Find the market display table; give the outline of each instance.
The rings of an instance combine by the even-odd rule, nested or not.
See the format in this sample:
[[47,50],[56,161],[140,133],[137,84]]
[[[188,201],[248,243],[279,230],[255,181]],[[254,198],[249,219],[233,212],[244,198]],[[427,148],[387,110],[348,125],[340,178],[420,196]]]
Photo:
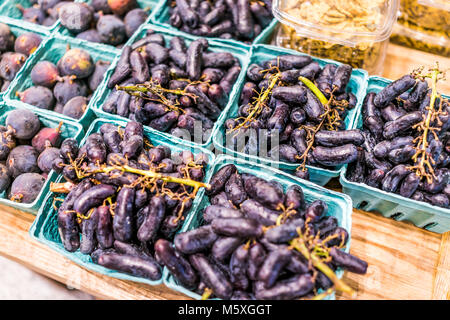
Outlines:
[[[423,230],[406,223],[394,221],[375,214],[354,210],[353,217],[351,248],[350,252],[368,262],[369,266],[366,276],[345,272],[344,281],[357,291],[356,299],[450,299],[450,233],[440,235]],[[184,299],[188,297],[162,286],[151,286],[112,278],[89,271],[77,265],[61,255],[31,238],[27,233],[35,216],[8,207],[0,206],[0,254],[24,265],[35,271],[72,287],[86,292],[96,297],[104,299]],[[337,299],[347,299],[350,297],[337,294]]]
[[[410,224],[385,218],[377,214],[354,210],[352,218],[352,226],[351,253],[368,262],[369,266],[366,276],[346,272],[343,280],[356,290],[356,299],[450,299],[450,232],[441,235],[420,229]],[[163,286],[151,286],[112,278],[86,270],[54,251],[31,238],[27,232],[36,216],[8,207],[0,206],[0,254],[46,276],[102,299],[184,299],[188,297]],[[391,44],[388,50],[383,77],[396,79],[421,65],[430,66],[438,60],[442,70],[450,70],[450,59],[409,49]],[[450,81],[442,81],[439,87],[442,93],[450,93]],[[339,188],[335,180],[327,186],[335,190]],[[351,297],[337,293],[337,299],[347,299]]]

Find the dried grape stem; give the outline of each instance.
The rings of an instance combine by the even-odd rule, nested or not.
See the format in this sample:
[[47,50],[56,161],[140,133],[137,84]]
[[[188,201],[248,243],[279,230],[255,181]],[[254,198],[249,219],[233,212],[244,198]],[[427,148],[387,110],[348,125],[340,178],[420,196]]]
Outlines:
[[428,140],[428,135],[430,132],[436,136],[434,131],[438,129],[433,127],[431,121],[436,118],[439,113],[441,113],[441,107],[437,112],[435,109],[435,102],[439,95],[437,91],[436,84],[439,79],[438,78],[441,72],[436,64],[436,68],[432,69],[431,74],[424,76],[432,79],[431,82],[432,90],[430,100],[430,105],[425,109],[428,111],[427,115],[422,122],[421,122],[412,127],[424,132],[415,140],[417,141],[416,152],[413,156],[412,159],[416,165],[407,168],[415,171],[416,175],[421,178],[425,177],[430,185],[431,184],[435,175],[432,164],[434,161],[427,149],[429,145]]
[[51,192],[60,193],[68,193],[77,185],[71,182],[57,183],[52,182],[50,185],[50,190]]
[[[186,89],[168,89],[164,88],[158,83],[150,79],[150,81],[143,84],[139,84],[127,86],[122,86],[116,85],[116,90],[124,91],[131,95],[136,96],[153,101],[162,103],[171,110],[177,111],[181,111],[183,109],[178,108],[179,103],[177,99],[175,105],[163,95],[166,94],[172,94],[180,96],[187,96],[195,101],[198,97],[194,94],[186,92]],[[148,93],[156,95],[159,99],[142,96],[142,94],[148,94]]]
[[315,253],[309,251],[305,244],[297,238],[291,242],[291,245],[303,255],[307,259],[312,262],[313,266],[326,275],[335,285],[335,289],[349,294],[354,297],[355,291],[346,284],[346,283],[339,279],[332,269],[327,266]]
[[[307,156],[309,152],[313,147],[315,140],[315,134],[322,129],[327,120],[328,121],[327,125],[330,130],[337,130],[334,126],[338,124],[340,119],[339,112],[335,109],[331,108],[331,105],[334,100],[334,90],[332,91],[329,99],[326,98],[320,90],[313,82],[308,79],[304,77],[300,76],[298,79],[309,89],[313,92],[325,108],[325,112],[320,116],[322,119],[320,123],[315,127],[312,128],[307,126],[302,126],[307,130],[308,135],[307,139],[308,141],[308,145],[304,153],[300,156],[296,156],[297,159],[303,161],[302,164],[295,170],[299,170],[306,171],[306,166]],[[339,105],[336,107],[340,108],[342,106]]]
[[260,114],[265,106],[266,101],[269,97],[270,93],[281,77],[281,73],[278,72],[270,76],[270,82],[267,89],[262,88],[258,98],[255,100],[254,104],[249,112],[248,116],[244,120],[244,121],[235,127],[230,130],[230,132],[238,130],[242,128],[247,128],[252,121]]

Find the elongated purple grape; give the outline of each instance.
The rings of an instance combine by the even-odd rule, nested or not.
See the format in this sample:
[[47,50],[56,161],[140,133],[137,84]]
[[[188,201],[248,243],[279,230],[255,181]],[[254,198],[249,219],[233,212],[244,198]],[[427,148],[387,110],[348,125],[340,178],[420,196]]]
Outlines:
[[274,225],[276,222],[280,213],[276,211],[267,208],[255,200],[247,199],[241,205],[241,209],[245,214],[249,218],[253,219],[266,226]]
[[156,262],[147,260],[140,257],[122,254],[114,253],[104,253],[99,256],[97,263],[105,267],[123,272],[130,274],[134,276],[146,278],[152,280],[159,280],[162,275],[161,268]]
[[189,257],[190,264],[196,269],[199,274],[201,278],[206,284],[208,288],[212,289],[213,293],[218,297],[224,299],[228,299],[231,297],[233,290],[232,286],[226,277],[220,269],[216,266],[208,261],[208,259],[202,254],[194,254]]
[[133,236],[134,226],[133,215],[134,211],[134,207],[135,189],[127,187],[123,187],[119,192],[117,196],[117,203],[114,216],[113,223],[113,230],[115,239],[121,241],[126,242],[130,241]]
[[246,218],[230,218],[226,219],[222,218],[218,218],[213,220],[211,224],[212,230],[216,233],[225,236],[232,236],[244,238],[253,238],[251,237],[259,238],[263,233],[262,225],[255,220]]
[[198,281],[198,278],[194,270],[187,259],[186,259],[178,252],[174,249],[169,241],[163,239],[159,239],[155,244],[155,254],[162,263],[168,268],[170,272],[181,284],[189,289],[193,289],[196,285]]
[[334,264],[352,272],[360,274],[365,274],[367,271],[368,263],[350,254],[349,254],[334,247],[330,249],[330,255]]
[[212,246],[219,236],[215,233],[210,225],[206,225],[193,230],[181,233],[176,236],[174,240],[175,248],[179,251],[186,254],[191,254],[200,252],[204,251]]
[[265,261],[261,266],[258,275],[258,280],[263,281],[265,288],[271,288],[275,283],[279,276],[281,271],[289,262],[291,258],[291,251],[287,249],[279,250],[270,252],[267,256]]
[[73,207],[75,211],[81,214],[86,214],[89,209],[96,207],[102,204],[105,199],[115,194],[116,188],[110,185],[103,184],[99,184],[85,191],[81,194],[78,197],[75,201]]

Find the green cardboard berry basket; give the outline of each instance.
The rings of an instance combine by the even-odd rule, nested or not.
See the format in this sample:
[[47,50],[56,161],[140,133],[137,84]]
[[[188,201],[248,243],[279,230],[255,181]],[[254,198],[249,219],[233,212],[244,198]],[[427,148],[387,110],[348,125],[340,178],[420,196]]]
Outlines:
[[[428,203],[406,198],[398,194],[386,192],[380,189],[369,186],[363,183],[359,183],[350,181],[346,178],[347,166],[345,166],[340,175],[340,182],[342,186],[342,191],[350,196],[353,200],[354,207],[361,210],[381,213],[383,216],[392,218],[401,221],[406,220],[411,222],[418,227],[423,228],[436,233],[444,233],[450,230],[450,209],[434,206]],[[372,92],[378,92],[392,82],[391,80],[375,76],[371,76],[368,83],[367,93]],[[355,128],[362,128],[363,124],[362,115],[362,105],[358,110],[355,123]],[[450,98],[448,95],[443,97]]]
[[[247,44],[242,41],[237,40],[233,39],[224,39],[217,37],[204,37],[208,39],[213,39],[217,41],[229,44],[233,46],[239,46],[245,48],[249,48],[255,44],[260,44],[269,43],[278,23],[278,22],[274,17],[270,24],[264,28],[260,34],[255,38],[251,44]],[[170,16],[169,12],[170,4],[173,0],[163,0],[163,1],[158,8],[156,14],[152,17],[151,21],[153,24],[160,25],[170,30],[175,30],[180,32],[185,35],[194,36],[190,34],[182,31],[170,25],[169,20]]]
[[[4,3],[0,7],[0,16],[6,16],[13,19],[17,22],[20,22],[22,26],[36,30],[40,30],[49,33],[53,32],[59,25],[59,18],[52,26],[45,26],[26,21],[22,19],[22,13],[16,5],[21,5],[22,7],[27,8],[31,7],[32,5],[30,0],[4,0]],[[76,0],[72,2],[85,2],[82,0]]]
[[[137,0],[138,6],[143,9],[149,8],[151,10],[149,15],[144,23],[145,24],[149,23],[152,17],[156,12],[160,2],[159,0]],[[75,38],[77,36],[69,32],[60,22],[54,31],[60,35]],[[105,48],[108,50],[115,50],[119,55],[121,49],[115,47],[111,45],[100,43],[96,43],[94,44],[100,48]],[[84,2],[88,4],[92,4],[92,0],[79,0],[79,2]],[[81,39],[79,41],[87,41]],[[139,28],[138,30],[135,32],[138,32]]]
[[[32,110],[39,118],[42,126],[54,128],[58,127],[59,123],[63,122],[61,129],[61,141],[67,138],[74,138],[78,141],[80,141],[84,135],[84,131],[81,125],[73,121],[69,121],[51,114],[43,110]],[[10,206],[29,213],[36,214],[42,205],[50,187],[50,183],[56,180],[58,174],[52,170],[49,173],[44,185],[36,199],[31,203],[20,203],[9,200],[8,197],[7,192],[0,193],[0,204]],[[5,104],[0,105],[0,125],[5,125],[6,119],[10,112],[19,108]]]
[[[223,109],[213,128],[209,137],[204,143],[200,141],[193,141],[198,145],[205,148],[209,147],[212,143],[213,137],[222,125],[231,106],[234,98],[240,87],[245,76],[245,72],[247,65],[249,52],[241,48],[222,43],[217,42],[214,40],[209,40],[209,50],[215,52],[229,52],[239,59],[242,68],[241,72],[232,89],[229,95],[229,99],[226,106]],[[107,99],[112,90],[107,87],[107,84],[116,67],[120,57],[119,55],[114,61],[108,71],[94,98],[93,110],[97,115],[99,117],[109,119],[125,120],[125,118],[115,114],[108,113],[102,110],[102,105]],[[188,36],[176,31],[168,30],[160,26],[148,25],[143,25],[127,43],[127,45],[131,45],[137,40],[143,38],[148,30],[152,30],[156,33],[164,35],[167,42],[175,36],[183,37],[187,45],[196,39],[196,37]],[[167,132],[159,132],[175,141],[186,141],[182,139],[174,136]],[[145,126],[151,130],[157,131],[147,126]]]
[[[247,154],[235,151],[226,146],[226,131],[223,124],[219,130],[215,132],[213,139],[214,146],[225,154],[243,158],[259,163],[275,167],[288,172],[294,172],[299,165],[295,163],[290,163],[282,161],[275,161],[272,159],[259,157],[258,155]],[[357,111],[362,104],[367,85],[368,75],[366,71],[359,69],[353,69],[351,78],[348,87],[358,100],[356,108],[349,110],[345,119],[346,130],[353,129],[354,121]],[[257,63],[274,58],[280,55],[292,54],[299,55],[306,55],[293,50],[267,45],[256,45],[252,47],[249,65],[253,63]],[[333,177],[338,177],[342,167],[338,167],[333,170],[311,166],[307,166],[309,171],[310,181],[323,186]],[[244,80],[234,98],[233,104],[228,111],[226,119],[232,118],[236,118],[238,114],[239,104],[239,100],[245,79]],[[331,63],[337,65],[341,63],[326,59],[313,58],[313,60],[319,63],[321,67]]]
[[[290,185],[297,185],[301,187],[304,193],[306,202],[310,203],[316,200],[321,200],[327,203],[328,209],[327,216],[333,216],[337,218],[339,226],[345,228],[349,235],[349,239],[344,251],[348,253],[350,248],[351,230],[352,201],[350,197],[324,188],[305,180],[300,179],[276,169],[237,158],[233,158],[228,156],[220,155],[216,159],[211,170],[213,175],[221,168],[225,165],[234,164],[240,173],[250,173],[263,179],[276,181],[282,185],[285,191]],[[187,220],[180,232],[185,232],[197,228],[203,224],[203,210],[210,205],[209,197],[204,193],[198,204]],[[182,293],[197,300],[201,299],[201,295],[187,289],[178,283],[176,279],[172,276],[167,268],[165,268],[163,277],[165,286]],[[341,268],[336,273],[340,280],[344,272]],[[334,293],[326,298],[329,299],[335,299]]]
[[[57,216],[57,209],[62,202],[54,202],[54,198],[65,198],[65,196],[49,192],[46,197],[45,201],[29,231],[31,236],[81,266],[89,270],[120,279],[144,283],[152,285],[157,285],[162,283],[162,279],[155,281],[133,276],[103,267],[92,262],[90,255],[83,254],[78,250],[72,253],[65,250],[62,244],[58,233]],[[209,151],[186,141],[178,143],[172,142],[170,138],[148,129],[144,129],[144,134],[150,141],[154,145],[162,145],[170,147],[173,152],[179,152],[186,150],[191,151],[194,155],[203,152],[208,156],[209,160],[206,170],[205,181],[210,180],[211,168],[215,159],[214,155]],[[98,132],[102,124],[107,123],[111,123],[125,128],[127,121],[116,121],[104,119],[96,119],[90,127],[80,145],[84,144],[88,136],[93,133]],[[194,211],[205,190],[200,189],[195,200],[194,200],[190,211]],[[57,182],[64,181],[63,175],[59,175]],[[191,215],[188,212],[187,216]]]
[[[116,56],[116,52],[97,47],[95,44],[68,37],[64,37],[53,34],[52,38],[48,38],[34,54],[27,61],[16,77],[12,82],[5,94],[4,98],[9,104],[34,110],[39,108],[20,101],[16,94],[17,93],[25,90],[33,85],[30,74],[34,66],[40,61],[48,60],[56,65],[66,51],[68,46],[71,48],[79,48],[84,50],[90,54],[94,63],[100,60],[112,62]],[[80,119],[74,119],[65,115],[50,110],[46,111],[64,119],[74,121],[81,124],[86,129],[88,128],[93,119],[95,119],[95,115],[92,110],[92,106],[94,102],[95,91],[88,104],[88,108],[84,114]],[[99,85],[96,91],[101,90]],[[105,71],[105,78],[107,73]]]
[[[27,25],[22,25],[22,23],[10,18],[2,16],[0,16],[0,23],[3,23],[9,26],[12,34],[17,38],[19,36],[25,33],[31,32],[36,34],[40,36],[42,40],[40,45],[42,45],[45,40],[47,39],[50,34],[50,33],[45,30],[41,29],[37,29],[32,27],[28,27]],[[3,91],[5,92],[0,92],[0,103],[2,100],[2,98],[4,94],[5,94],[7,90]],[[29,56],[27,60],[31,58],[32,57],[34,53]],[[38,48],[35,52],[40,48],[38,46]],[[16,76],[17,77],[18,73]]]

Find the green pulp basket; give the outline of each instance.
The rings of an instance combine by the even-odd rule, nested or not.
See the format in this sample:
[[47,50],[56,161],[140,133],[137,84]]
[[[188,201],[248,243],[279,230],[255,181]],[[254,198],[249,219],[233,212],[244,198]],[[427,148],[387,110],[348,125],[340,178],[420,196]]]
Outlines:
[[[261,157],[257,155],[238,152],[226,146],[226,131],[223,124],[218,131],[214,134],[213,141],[214,145],[223,153],[256,162],[275,167],[287,172],[294,172],[299,165],[294,163],[283,162]],[[349,111],[345,119],[346,130],[353,129],[355,116],[357,111],[362,104],[364,96],[366,91],[368,75],[366,71],[359,69],[353,69],[351,79],[348,87],[352,93],[356,96],[358,102],[356,107]],[[252,47],[249,65],[253,63],[257,63],[274,58],[278,56],[288,54],[305,55],[296,51],[267,45],[256,45]],[[320,168],[312,166],[307,166],[308,168],[311,182],[324,186],[331,178],[339,176],[342,166],[333,170],[329,169]],[[242,82],[239,90],[235,96],[231,108],[228,110],[226,119],[238,117],[239,99],[243,86],[246,81]],[[322,67],[326,64],[333,63],[331,64],[340,65],[340,63],[330,60],[325,59],[313,58]]]
[[[277,26],[278,22],[274,17],[272,22],[262,30],[262,32],[255,38],[251,44],[247,44],[241,41],[232,39],[224,39],[217,37],[206,37],[206,38],[229,44],[233,46],[239,46],[245,48],[249,48],[255,44],[260,44],[269,43],[272,35]],[[194,36],[188,33],[182,31],[170,25],[169,20],[170,16],[169,11],[171,0],[164,0],[158,8],[157,11],[150,21],[154,24],[160,25],[169,30],[178,31],[185,35]]]
[[[75,122],[66,120],[51,114],[43,110],[32,110],[39,118],[42,126],[56,128],[60,122],[64,122],[61,128],[61,141],[66,138],[74,138],[78,141],[80,141],[84,135],[84,131],[81,125]],[[41,191],[34,202],[28,204],[15,202],[8,199],[6,192],[0,194],[0,203],[9,206],[34,214],[36,214],[39,209],[42,205],[45,198],[49,190],[50,183],[56,180],[58,174],[52,170],[48,175],[48,177]],[[0,125],[4,125],[7,117],[10,112],[19,108],[18,108],[4,104],[0,106]]]
[[[49,34],[46,30],[38,29],[31,27],[31,28],[25,25],[22,25],[22,23],[4,16],[0,16],[0,23],[3,23],[9,26],[12,33],[15,37],[16,38],[21,35],[25,33],[31,32],[36,34],[40,36],[42,40],[40,45],[42,45],[49,35]],[[0,103],[3,99],[3,96],[6,92],[7,90],[3,91],[5,92],[0,92]],[[33,54],[29,56],[27,60],[31,58]],[[40,50],[38,48],[36,51]]]
[[[223,165],[233,164],[237,167],[239,172],[252,174],[264,179],[276,181],[282,185],[285,191],[290,186],[294,184],[302,187],[305,196],[305,200],[309,203],[318,200],[325,201],[328,205],[328,209],[327,216],[336,216],[339,226],[345,228],[349,234],[349,240],[344,251],[348,253],[350,248],[351,230],[352,200],[347,196],[324,188],[312,183],[292,176],[276,169],[244,160],[221,155],[216,160],[212,168],[212,174],[216,173]],[[203,224],[203,211],[210,203],[207,195],[204,193],[195,209],[180,231],[183,232],[197,228]],[[183,287],[176,280],[170,273],[166,267],[164,273],[164,284],[168,287],[195,299],[201,299],[200,295]],[[337,277],[342,278],[344,271],[338,268]],[[334,294],[326,298],[334,300]]]
[[[112,62],[116,55],[115,51],[108,50],[99,48],[94,44],[72,38],[64,37],[53,34],[52,38],[47,39],[25,64],[16,77],[5,94],[5,99],[9,104],[34,110],[39,108],[20,101],[15,93],[25,90],[33,85],[30,74],[34,66],[40,61],[46,60],[56,64],[66,52],[68,44],[72,48],[79,48],[88,52],[91,56],[94,62],[100,60]],[[86,130],[95,117],[92,107],[94,100],[95,91],[90,100],[86,111],[80,119],[74,119],[50,110],[48,112],[64,119],[79,122]],[[100,90],[100,85],[99,87],[96,91]]]
[[[149,8],[151,10],[149,15],[144,24],[149,23],[151,18],[156,12],[159,5],[160,1],[156,0],[137,0],[138,6],[143,9]],[[59,23],[57,29],[56,27],[56,32],[62,36],[73,37],[77,37],[69,31],[63,26]],[[118,54],[120,53],[121,49],[119,49],[111,45],[100,43],[95,43],[95,45],[99,48],[103,48],[109,50],[116,50]],[[80,2],[84,2],[91,5],[92,1],[92,0],[84,0]],[[87,41],[85,40],[79,39],[81,40],[79,41]]]
[[[216,52],[229,52],[239,59],[242,67],[242,70],[229,96],[229,101],[222,111],[220,116],[216,121],[209,138],[204,143],[201,141],[193,141],[198,145],[206,148],[211,145],[213,137],[222,125],[231,106],[235,96],[245,76],[244,72],[248,62],[248,52],[245,50],[238,47],[233,47],[227,44],[217,42],[213,40],[209,40],[209,50]],[[116,67],[118,61],[120,57],[117,57],[109,68],[105,77],[95,97],[93,108],[98,117],[109,119],[125,120],[125,118],[115,114],[108,113],[102,110],[102,105],[112,91],[106,86]],[[147,25],[143,25],[139,31],[126,43],[131,44],[137,40],[143,38],[148,30],[152,30],[163,35],[167,41],[168,41],[175,36],[183,37],[188,45],[197,38],[186,36],[179,32],[175,31],[168,31],[160,26]],[[174,141],[187,141],[165,132],[160,132]],[[150,130],[157,131],[149,127],[148,126]]]
[[[90,255],[82,254],[79,250],[73,253],[66,251],[62,244],[58,233],[57,216],[57,211],[53,205],[55,197],[62,198],[61,195],[56,196],[55,194],[49,193],[34,222],[29,231],[31,236],[74,262],[87,269],[105,275],[120,279],[144,283],[152,285],[157,285],[162,283],[162,279],[154,281],[129,275],[124,273],[105,268],[92,262]],[[145,129],[144,134],[150,141],[154,145],[162,145],[170,147],[172,151],[177,152],[188,150],[195,154],[203,152],[208,155],[209,161],[206,171],[205,181],[210,180],[211,168],[215,158],[213,154],[207,150],[188,142],[174,143],[167,137],[155,132]],[[81,145],[85,142],[88,136],[93,133],[98,132],[102,124],[109,123],[125,127],[127,122],[102,119],[96,119],[88,130],[84,139],[82,140]],[[205,190],[201,189],[198,194],[192,205],[191,211],[193,211],[202,197]],[[57,181],[64,181],[61,175]]]
[[[369,186],[363,183],[358,183],[347,180],[346,176],[347,166],[345,166],[340,175],[340,181],[343,192],[352,197],[355,208],[380,213],[384,216],[393,218],[400,221],[406,220],[411,222],[418,227],[423,228],[436,233],[444,233],[450,230],[450,209],[442,208],[426,203],[403,197],[398,194],[386,192],[380,189]],[[374,76],[369,78],[367,92],[378,92],[392,82],[392,80]],[[355,128],[362,128],[363,124],[362,115],[362,107],[359,107],[355,123]],[[443,97],[450,98],[448,96]]]

